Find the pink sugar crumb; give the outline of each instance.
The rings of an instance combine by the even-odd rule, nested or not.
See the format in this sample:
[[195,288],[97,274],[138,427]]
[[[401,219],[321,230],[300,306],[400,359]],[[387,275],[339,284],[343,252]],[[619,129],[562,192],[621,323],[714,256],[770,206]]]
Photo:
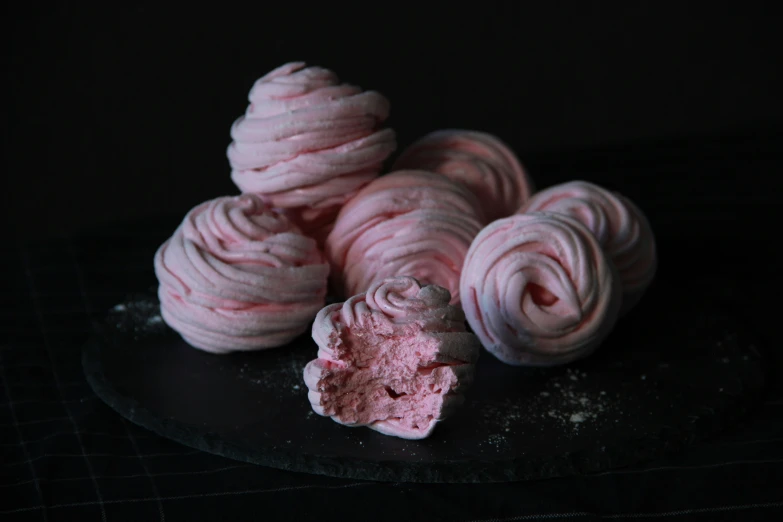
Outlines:
[[444,337],[419,331],[413,326],[394,333],[356,324],[350,328],[342,324],[339,337],[330,336],[327,350],[337,361],[318,359],[311,362],[305,370],[305,378],[311,391],[310,398],[317,413],[332,417],[341,424],[370,426],[383,433],[413,439],[424,438],[430,434],[437,420],[463,400],[461,394],[452,393],[461,385],[461,378],[472,374],[467,365],[442,353]]

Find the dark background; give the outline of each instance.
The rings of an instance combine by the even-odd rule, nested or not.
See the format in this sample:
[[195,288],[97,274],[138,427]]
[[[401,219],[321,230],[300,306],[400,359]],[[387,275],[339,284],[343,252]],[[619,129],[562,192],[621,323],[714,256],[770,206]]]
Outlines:
[[[367,517],[350,506],[371,504],[377,517],[466,520],[537,518],[675,518],[679,520],[755,520],[780,508],[780,457],[783,357],[779,356],[781,275],[778,249],[783,162],[783,82],[780,74],[781,20],[762,4],[734,3],[732,8],[689,2],[603,2],[506,2],[504,6],[487,1],[425,9],[424,3],[257,3],[253,6],[213,4],[209,10],[134,2],[132,7],[92,9],[63,2],[6,7],[6,118],[0,205],[12,232],[0,245],[0,309],[0,391],[3,464],[15,476],[1,479],[0,519],[40,520],[47,505],[50,520],[146,520],[241,519],[262,509],[285,511],[289,519],[327,507],[347,518]],[[234,191],[225,154],[231,123],[246,109],[246,95],[256,78],[290,59],[333,68],[343,80],[385,93],[393,103],[391,119],[401,148],[428,131],[446,127],[474,128],[498,134],[516,150],[540,187],[580,177],[624,192],[647,213],[657,236],[660,262],[657,280],[673,290],[672,301],[704,296],[737,316],[769,357],[770,390],[759,410],[721,438],[647,466],[608,475],[489,485],[365,485],[237,463],[178,445],[127,422],[97,398],[84,380],[79,356],[94,324],[119,302],[154,283],[152,254],[191,206]],[[690,338],[670,340],[687,351]]]
[[[778,150],[783,110],[778,44],[781,22],[769,9],[717,8],[679,2],[667,9],[654,2],[604,3],[593,7],[580,3],[483,2],[463,8],[417,4],[299,4],[241,6],[217,5],[210,10],[137,4],[127,8],[98,9],[60,2],[50,6],[9,7],[10,36],[6,206],[15,229],[27,237],[53,237],[166,214],[179,216],[203,200],[234,192],[225,155],[231,123],[246,109],[246,96],[254,80],[285,61],[298,60],[331,68],[345,81],[383,92],[393,102],[389,125],[397,130],[400,149],[427,131],[445,127],[473,128],[495,133],[514,147],[541,187],[572,178],[586,178],[626,192],[656,219],[659,233],[679,218],[707,218],[728,226],[742,219],[740,207],[773,202],[778,172],[760,172],[759,157]],[[715,166],[695,172],[676,158],[695,156]],[[677,187],[683,178],[694,182],[688,191]]]

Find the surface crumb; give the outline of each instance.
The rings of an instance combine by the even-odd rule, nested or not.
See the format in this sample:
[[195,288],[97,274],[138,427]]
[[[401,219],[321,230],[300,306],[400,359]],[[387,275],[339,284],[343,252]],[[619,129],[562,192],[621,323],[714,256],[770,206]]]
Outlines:
[[488,437],[487,442],[488,444],[494,447],[498,450],[502,449],[502,447],[506,445],[508,441],[503,435],[497,434],[492,434]]
[[285,357],[276,361],[274,365],[263,368],[258,368],[251,364],[244,363],[235,370],[237,379],[245,380],[251,384],[273,392],[281,398],[298,394],[303,387],[303,370],[309,360],[310,355],[306,352],[300,351],[291,351]]
[[575,423],[580,423],[585,421],[585,414],[583,413],[575,413],[570,416],[570,422]]
[[132,334],[136,338],[142,337],[148,335],[162,333],[167,328],[163,319],[160,314],[160,307],[158,301],[149,297],[133,299],[117,304],[110,309],[108,318],[116,327],[118,331],[127,334]]
[[521,404],[510,400],[482,406],[483,416],[488,425],[493,426],[498,434],[523,433],[526,427],[538,426],[543,432],[554,427],[559,428],[562,436],[569,437],[578,433],[587,426],[598,428],[609,425],[618,414],[617,405],[620,397],[605,391],[595,391],[584,381],[575,377],[586,377],[587,373],[574,370],[567,370],[561,374],[550,378],[543,383],[546,388],[532,395],[530,400]]

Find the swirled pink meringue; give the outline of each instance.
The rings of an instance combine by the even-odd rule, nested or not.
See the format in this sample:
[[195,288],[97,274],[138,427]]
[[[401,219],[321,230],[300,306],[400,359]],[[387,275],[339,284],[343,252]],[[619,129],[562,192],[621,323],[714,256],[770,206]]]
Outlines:
[[309,323],[324,304],[329,267],[313,239],[303,236],[285,216],[272,210],[255,195],[246,194],[234,197],[222,197],[203,203],[192,209],[170,239],[159,248],[154,259],[155,272],[159,281],[159,295],[163,320],[194,347],[214,353],[259,349],[282,346],[305,331]]
[[478,197],[487,219],[491,221],[514,214],[527,200],[534,191],[533,183],[513,151],[498,138],[488,133],[467,130],[449,129],[433,132],[421,138],[405,149],[395,163],[393,169],[420,169],[439,173],[465,186]]
[[336,285],[347,297],[366,290],[373,282],[396,276],[413,276],[424,283],[438,285],[448,289],[452,297],[452,304],[459,304],[459,279],[463,261],[471,242],[481,228],[484,219],[476,199],[467,189],[441,175],[422,171],[398,171],[379,178],[368,185],[343,207],[331,232],[327,238],[325,247]]
[[568,215],[578,220],[588,228],[596,237],[607,255],[617,268],[623,291],[623,304],[620,315],[624,314],[636,305],[653,279],[657,268],[657,256],[655,239],[648,221],[640,209],[628,199],[618,193],[614,193],[594,184],[583,181],[575,181],[551,187],[538,193],[520,209],[520,213],[539,211],[553,212]]
[[231,130],[232,141],[227,152],[232,171],[232,179],[242,192],[259,194],[274,207],[298,211],[290,212],[305,229],[323,227],[333,220],[340,206],[360,188],[378,175],[384,161],[396,148],[395,133],[390,129],[379,129],[379,125],[389,116],[389,101],[376,91],[363,91],[358,87],[340,83],[333,71],[296,62],[281,66],[256,81],[249,95],[250,103],[245,114],[234,123]]
[[461,281],[462,303],[468,322],[486,349],[507,364],[546,366],[566,363],[591,354],[614,327],[621,304],[621,291],[614,267],[607,259],[594,236],[579,221],[564,215],[536,212],[497,220],[481,231],[472,244],[466,259]]
[[463,312],[457,307],[449,305],[450,297],[448,290],[434,285],[423,286],[413,277],[397,277],[374,283],[367,292],[354,296],[345,302],[327,306],[320,311],[313,325],[313,337],[319,347],[318,357],[305,367],[304,380],[309,389],[308,397],[315,412],[351,427],[366,426],[385,434],[411,439],[421,439],[430,435],[438,422],[449,416],[464,400],[464,392],[473,379],[475,365],[479,352],[479,343],[476,336],[466,331]]

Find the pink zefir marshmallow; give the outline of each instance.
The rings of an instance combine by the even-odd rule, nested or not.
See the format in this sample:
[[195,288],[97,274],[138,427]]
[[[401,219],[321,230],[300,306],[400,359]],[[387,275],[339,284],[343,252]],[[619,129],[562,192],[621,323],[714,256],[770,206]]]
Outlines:
[[534,191],[533,183],[515,154],[507,145],[498,138],[488,133],[467,130],[450,129],[433,132],[421,138],[405,149],[395,163],[393,169],[420,169],[439,173],[465,186],[478,197],[487,219],[491,221],[514,214],[528,199]]
[[497,220],[481,231],[471,246],[466,259],[461,281],[462,304],[469,324],[487,350],[503,362],[514,365],[548,366],[567,363],[591,354],[611,331],[617,319],[621,301],[621,292],[615,269],[605,256],[595,237],[579,221],[564,215],[536,212]]
[[384,161],[396,148],[395,133],[390,129],[379,129],[380,124],[388,118],[390,102],[380,93],[341,83],[332,71],[318,67],[308,67],[300,61],[281,66],[256,81],[249,95],[250,103],[245,114],[234,123],[231,130],[232,141],[227,152],[232,171],[232,179],[242,192],[259,194],[274,207],[288,209],[288,214],[308,233],[319,230],[333,221],[341,205],[360,188],[378,175]]
[[313,325],[312,334],[319,348],[318,358],[308,363],[304,370],[304,379],[309,391],[308,397],[315,412],[345,425],[354,427],[365,426],[385,434],[410,439],[421,439],[429,436],[437,423],[450,415],[464,400],[464,392],[472,381],[480,347],[477,337],[466,331],[463,312],[457,307],[449,305],[450,297],[449,291],[436,285],[423,286],[413,277],[397,277],[374,283],[367,292],[355,296],[342,303],[329,305],[320,311]]
[[192,346],[212,353],[264,349],[283,345],[305,332],[309,323],[324,304],[329,267],[313,239],[303,236],[295,225],[279,212],[272,210],[255,195],[246,194],[234,197],[221,197],[201,204],[192,209],[170,239],[163,243],[155,255],[154,264],[159,286],[162,319]]
[[450,290],[453,305],[459,303],[459,279],[463,261],[471,242],[481,228],[484,220],[477,200],[466,188],[441,175],[422,171],[398,171],[378,178],[363,189],[343,207],[324,247],[332,268],[333,282],[344,297],[366,291],[373,282],[396,276],[412,276],[426,284],[435,284]]
[[593,233],[609,258],[615,265],[618,271],[623,292],[623,303],[620,315],[622,316],[637,304],[653,279],[657,268],[657,256],[655,239],[648,221],[640,209],[628,199],[618,193],[614,193],[594,184],[583,181],[575,181],[551,187],[538,193],[520,209],[520,213],[539,211],[553,212],[568,215],[580,221]]

